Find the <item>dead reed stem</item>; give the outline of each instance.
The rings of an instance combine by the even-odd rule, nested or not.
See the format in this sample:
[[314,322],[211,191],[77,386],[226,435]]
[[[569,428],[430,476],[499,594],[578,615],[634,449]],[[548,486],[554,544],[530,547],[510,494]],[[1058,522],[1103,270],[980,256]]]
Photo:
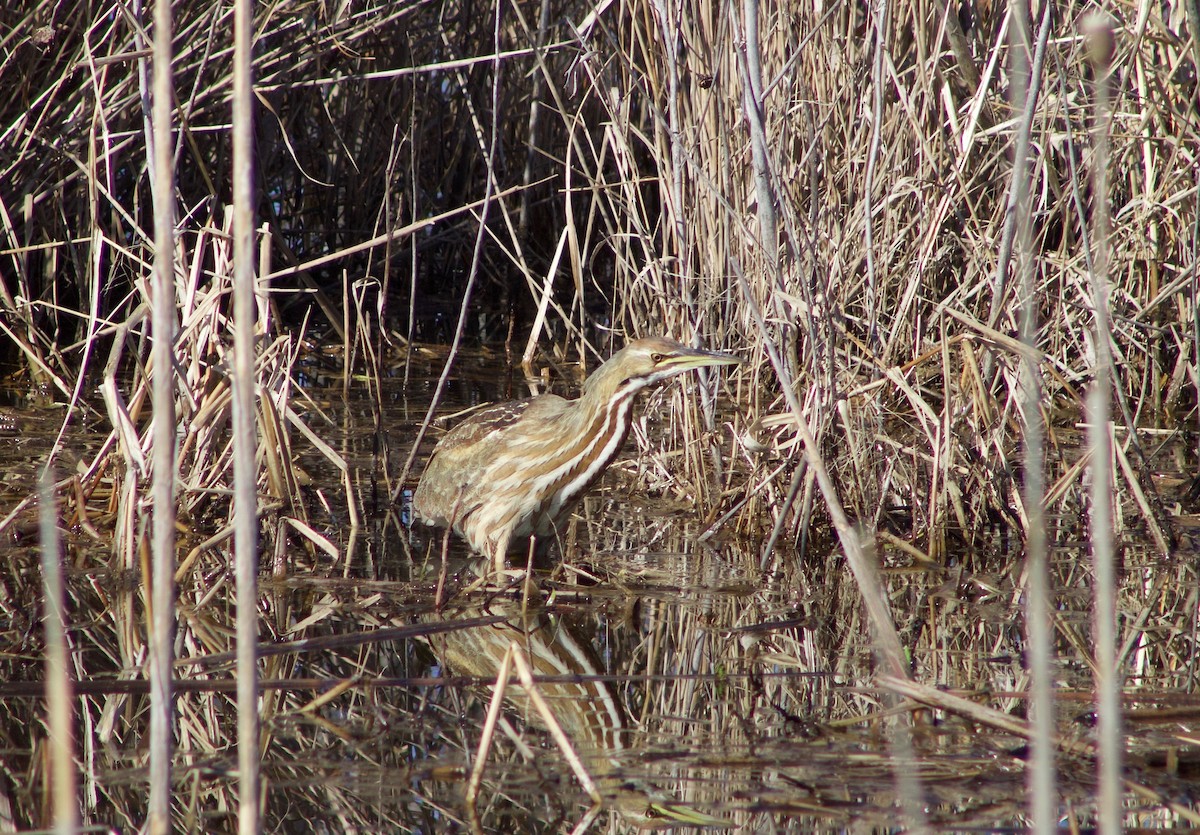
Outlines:
[[[1040,367],[1034,359],[1040,321],[1038,296],[1035,276],[1038,270],[1032,243],[1030,147],[1019,139],[1014,150],[1010,205],[1015,223],[1016,270],[1019,278],[1021,315],[1020,324],[1021,341],[1029,348],[1021,367],[1020,404],[1023,432],[1025,540],[1025,627],[1029,644],[1029,666],[1032,696],[1030,708],[1035,731],[1028,781],[1032,829],[1041,835],[1050,835],[1057,826],[1058,793],[1054,745],[1054,685],[1053,610],[1046,531],[1043,390]],[[1009,8],[1013,17],[1010,65],[1014,111],[1032,114],[1041,86],[1042,65],[1039,61],[1049,31],[1050,7],[1045,8],[1036,53],[1031,36],[1028,5],[1020,1]],[[1007,273],[1007,265],[1002,263],[1000,272]],[[993,295],[993,313],[998,309]]]
[[150,800],[146,827],[150,835],[163,835],[171,831],[171,770],[174,718],[172,690],[172,670],[175,623],[174,576],[175,560],[176,432],[174,355],[177,306],[175,287],[175,204],[173,44],[173,27],[170,0],[155,0],[154,13],[152,111],[149,115],[152,141],[150,145],[154,206],[154,269],[152,275],[152,403],[154,419],[153,450],[151,582],[152,596],[149,675],[152,683],[149,757],[150,771]]
[[1089,527],[1093,552],[1095,624],[1095,679],[1099,750],[1099,831],[1105,835],[1115,835],[1123,830],[1122,791],[1123,748],[1121,710],[1122,677],[1117,667],[1117,585],[1112,523],[1113,489],[1112,438],[1111,434],[1112,340],[1109,317],[1108,245],[1109,237],[1108,195],[1111,59],[1114,42],[1111,21],[1103,16],[1085,22],[1088,50],[1093,68],[1095,98],[1092,129],[1093,159],[1093,205],[1090,241],[1093,254],[1090,273],[1092,290],[1094,341],[1096,353],[1095,373],[1087,404],[1088,442],[1092,468]]
[[68,664],[68,650],[62,556],[58,527],[57,509],[50,468],[42,469],[39,487],[39,518],[44,610],[43,615],[46,651],[45,689],[49,734],[51,771],[49,775],[53,826],[57,835],[72,835],[78,831],[79,821],[75,759],[73,704],[74,689]]
[[234,17],[233,104],[233,299],[234,327],[232,401],[234,492],[234,549],[237,615],[236,622],[238,745],[238,829],[241,835],[256,835],[261,829],[259,817],[259,704],[257,652],[259,640],[258,603],[258,508],[256,455],[258,447],[255,414],[256,368],[256,263],[253,173],[254,114],[252,104],[253,7],[250,0],[235,0]]

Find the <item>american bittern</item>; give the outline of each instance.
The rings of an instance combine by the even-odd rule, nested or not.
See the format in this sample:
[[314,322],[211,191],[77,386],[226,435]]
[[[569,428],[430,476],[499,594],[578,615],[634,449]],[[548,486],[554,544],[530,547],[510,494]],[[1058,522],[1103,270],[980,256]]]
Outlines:
[[582,395],[572,402],[551,394],[500,404],[479,412],[457,426],[438,443],[413,496],[413,513],[431,524],[454,529],[479,553],[491,557],[499,570],[503,570],[507,551],[532,537],[548,538],[619,452],[631,426],[633,399],[641,390],[657,382],[699,367],[738,364],[740,359],[729,354],[696,350],[660,337],[633,341],[602,365],[584,383]]

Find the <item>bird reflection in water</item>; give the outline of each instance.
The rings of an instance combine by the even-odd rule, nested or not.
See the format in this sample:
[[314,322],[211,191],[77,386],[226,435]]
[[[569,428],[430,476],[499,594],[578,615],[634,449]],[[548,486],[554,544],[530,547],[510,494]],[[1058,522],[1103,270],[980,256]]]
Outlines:
[[440,632],[426,641],[450,674],[492,682],[493,703],[467,792],[467,816],[476,832],[483,831],[474,809],[475,793],[485,764],[494,716],[501,702],[524,716],[535,717],[549,729],[595,803],[573,831],[583,832],[605,807],[612,810],[625,822],[643,829],[674,827],[728,828],[731,822],[702,813],[677,800],[646,781],[625,775],[621,769],[634,763],[638,752],[630,749],[630,726],[618,689],[607,680],[590,644],[562,617],[554,617],[542,601],[498,596],[485,604],[469,606],[443,615],[444,620],[473,619],[490,615],[504,619],[487,625]]

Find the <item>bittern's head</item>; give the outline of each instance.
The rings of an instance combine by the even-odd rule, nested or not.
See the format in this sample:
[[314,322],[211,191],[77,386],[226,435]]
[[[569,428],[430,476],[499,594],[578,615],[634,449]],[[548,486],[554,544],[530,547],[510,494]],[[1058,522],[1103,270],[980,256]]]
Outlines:
[[668,339],[660,337],[651,337],[632,341],[607,361],[585,384],[585,394],[595,386],[602,384],[616,388],[636,390],[676,375],[701,367],[740,364],[742,359],[730,354],[693,349]]

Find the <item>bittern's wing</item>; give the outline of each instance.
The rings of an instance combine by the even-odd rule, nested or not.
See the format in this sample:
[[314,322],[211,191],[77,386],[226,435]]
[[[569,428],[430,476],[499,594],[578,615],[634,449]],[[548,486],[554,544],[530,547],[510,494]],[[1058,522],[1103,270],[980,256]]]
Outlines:
[[479,445],[492,433],[501,432],[520,420],[535,398],[527,396],[526,400],[512,401],[491,406],[474,414],[451,429],[438,443],[430,457],[430,466],[441,456],[460,458],[474,449],[483,449]]
[[472,415],[456,426],[438,442],[425,468],[413,498],[413,508],[417,515],[434,525],[448,525],[474,511],[487,491],[485,472],[502,455],[508,444],[507,438],[510,433],[519,433],[523,419],[540,420],[545,414],[559,412],[567,401],[554,395],[542,396],[507,402],[486,408]]

